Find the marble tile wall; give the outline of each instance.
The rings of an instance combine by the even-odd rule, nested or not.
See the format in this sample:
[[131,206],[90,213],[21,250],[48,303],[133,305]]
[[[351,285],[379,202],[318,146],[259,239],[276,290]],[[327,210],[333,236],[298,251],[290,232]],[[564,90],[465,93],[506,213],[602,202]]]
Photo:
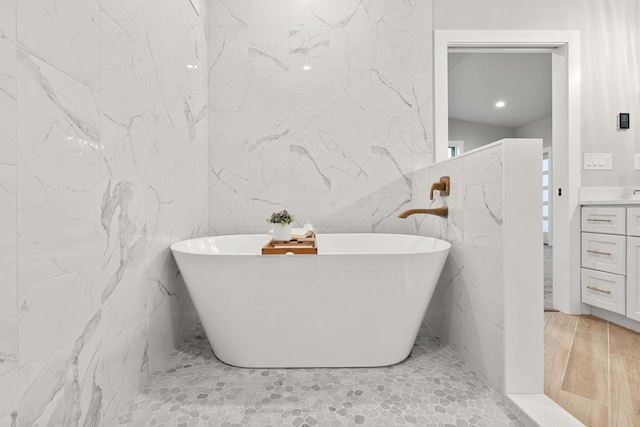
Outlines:
[[429,201],[428,196],[419,191],[414,194],[415,207],[436,207],[447,205],[450,211],[449,217],[445,219],[427,215],[413,217],[419,234],[445,239],[451,243],[452,247],[425,318],[425,323],[436,331],[459,355],[479,372],[495,390],[502,391],[504,363],[503,352],[503,203],[503,146],[500,142],[461,157],[433,165],[416,172],[414,180],[420,188],[438,180],[442,176],[450,176],[451,182],[450,196],[443,198],[437,195],[434,201]]
[[188,0],[74,0],[70,2],[0,0],[0,175],[0,426],[65,425],[113,425],[116,416],[147,379],[149,370],[159,367],[194,322],[189,298],[169,249],[169,243],[205,234],[208,228],[207,201],[207,154],[208,148],[206,7],[197,16]]
[[16,236],[16,106],[16,33],[15,14],[16,0],[0,0],[0,59],[0,132],[0,427],[15,425],[18,403],[18,342]]
[[209,227],[212,234],[257,233],[266,231],[265,219],[273,210],[288,208],[300,222],[311,221],[321,232],[414,232],[412,222],[395,219],[411,203],[413,192],[412,172],[432,162],[432,133],[431,0],[333,0],[318,2],[299,0],[211,0],[209,12],[209,103],[210,107],[209,162]]

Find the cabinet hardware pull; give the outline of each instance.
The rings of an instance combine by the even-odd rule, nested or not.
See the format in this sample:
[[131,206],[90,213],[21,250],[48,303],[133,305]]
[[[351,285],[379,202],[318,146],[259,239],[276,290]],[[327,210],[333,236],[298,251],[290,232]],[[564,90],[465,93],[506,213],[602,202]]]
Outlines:
[[607,290],[603,290],[598,288],[594,286],[587,286],[587,289],[593,290],[599,292],[607,294],[611,294],[611,291]]
[[599,219],[587,218],[587,221],[592,222],[606,222],[610,223],[613,221],[610,219]]
[[594,250],[587,250],[588,253],[590,253],[602,255],[610,256],[613,255],[609,252],[605,252]]

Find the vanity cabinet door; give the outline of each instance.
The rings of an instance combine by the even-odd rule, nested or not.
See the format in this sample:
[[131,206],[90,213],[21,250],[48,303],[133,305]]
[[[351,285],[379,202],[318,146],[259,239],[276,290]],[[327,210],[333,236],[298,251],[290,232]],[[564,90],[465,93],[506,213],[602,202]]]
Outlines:
[[627,317],[640,322],[640,237],[627,237],[627,279],[626,306]]

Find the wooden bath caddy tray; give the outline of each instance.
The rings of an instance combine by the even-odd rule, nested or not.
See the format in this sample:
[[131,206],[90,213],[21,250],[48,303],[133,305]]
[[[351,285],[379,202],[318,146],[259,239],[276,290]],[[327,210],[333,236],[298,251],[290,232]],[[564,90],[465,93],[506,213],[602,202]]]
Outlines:
[[291,253],[296,254],[317,254],[317,240],[315,234],[310,237],[300,238],[289,241],[280,241],[270,240],[262,249],[262,255],[274,255]]

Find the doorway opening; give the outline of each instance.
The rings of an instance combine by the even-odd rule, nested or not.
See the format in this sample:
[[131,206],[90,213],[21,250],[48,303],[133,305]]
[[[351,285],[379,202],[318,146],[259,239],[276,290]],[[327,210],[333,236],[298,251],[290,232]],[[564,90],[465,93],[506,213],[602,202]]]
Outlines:
[[448,52],[448,109],[449,157],[455,156],[464,139],[464,148],[471,150],[507,138],[528,138],[541,139],[543,143],[542,174],[542,219],[540,231],[543,235],[544,271],[544,311],[553,310],[552,251],[551,229],[552,225],[551,171],[552,127],[552,49],[529,48],[525,49],[511,49],[461,48],[449,47]]

